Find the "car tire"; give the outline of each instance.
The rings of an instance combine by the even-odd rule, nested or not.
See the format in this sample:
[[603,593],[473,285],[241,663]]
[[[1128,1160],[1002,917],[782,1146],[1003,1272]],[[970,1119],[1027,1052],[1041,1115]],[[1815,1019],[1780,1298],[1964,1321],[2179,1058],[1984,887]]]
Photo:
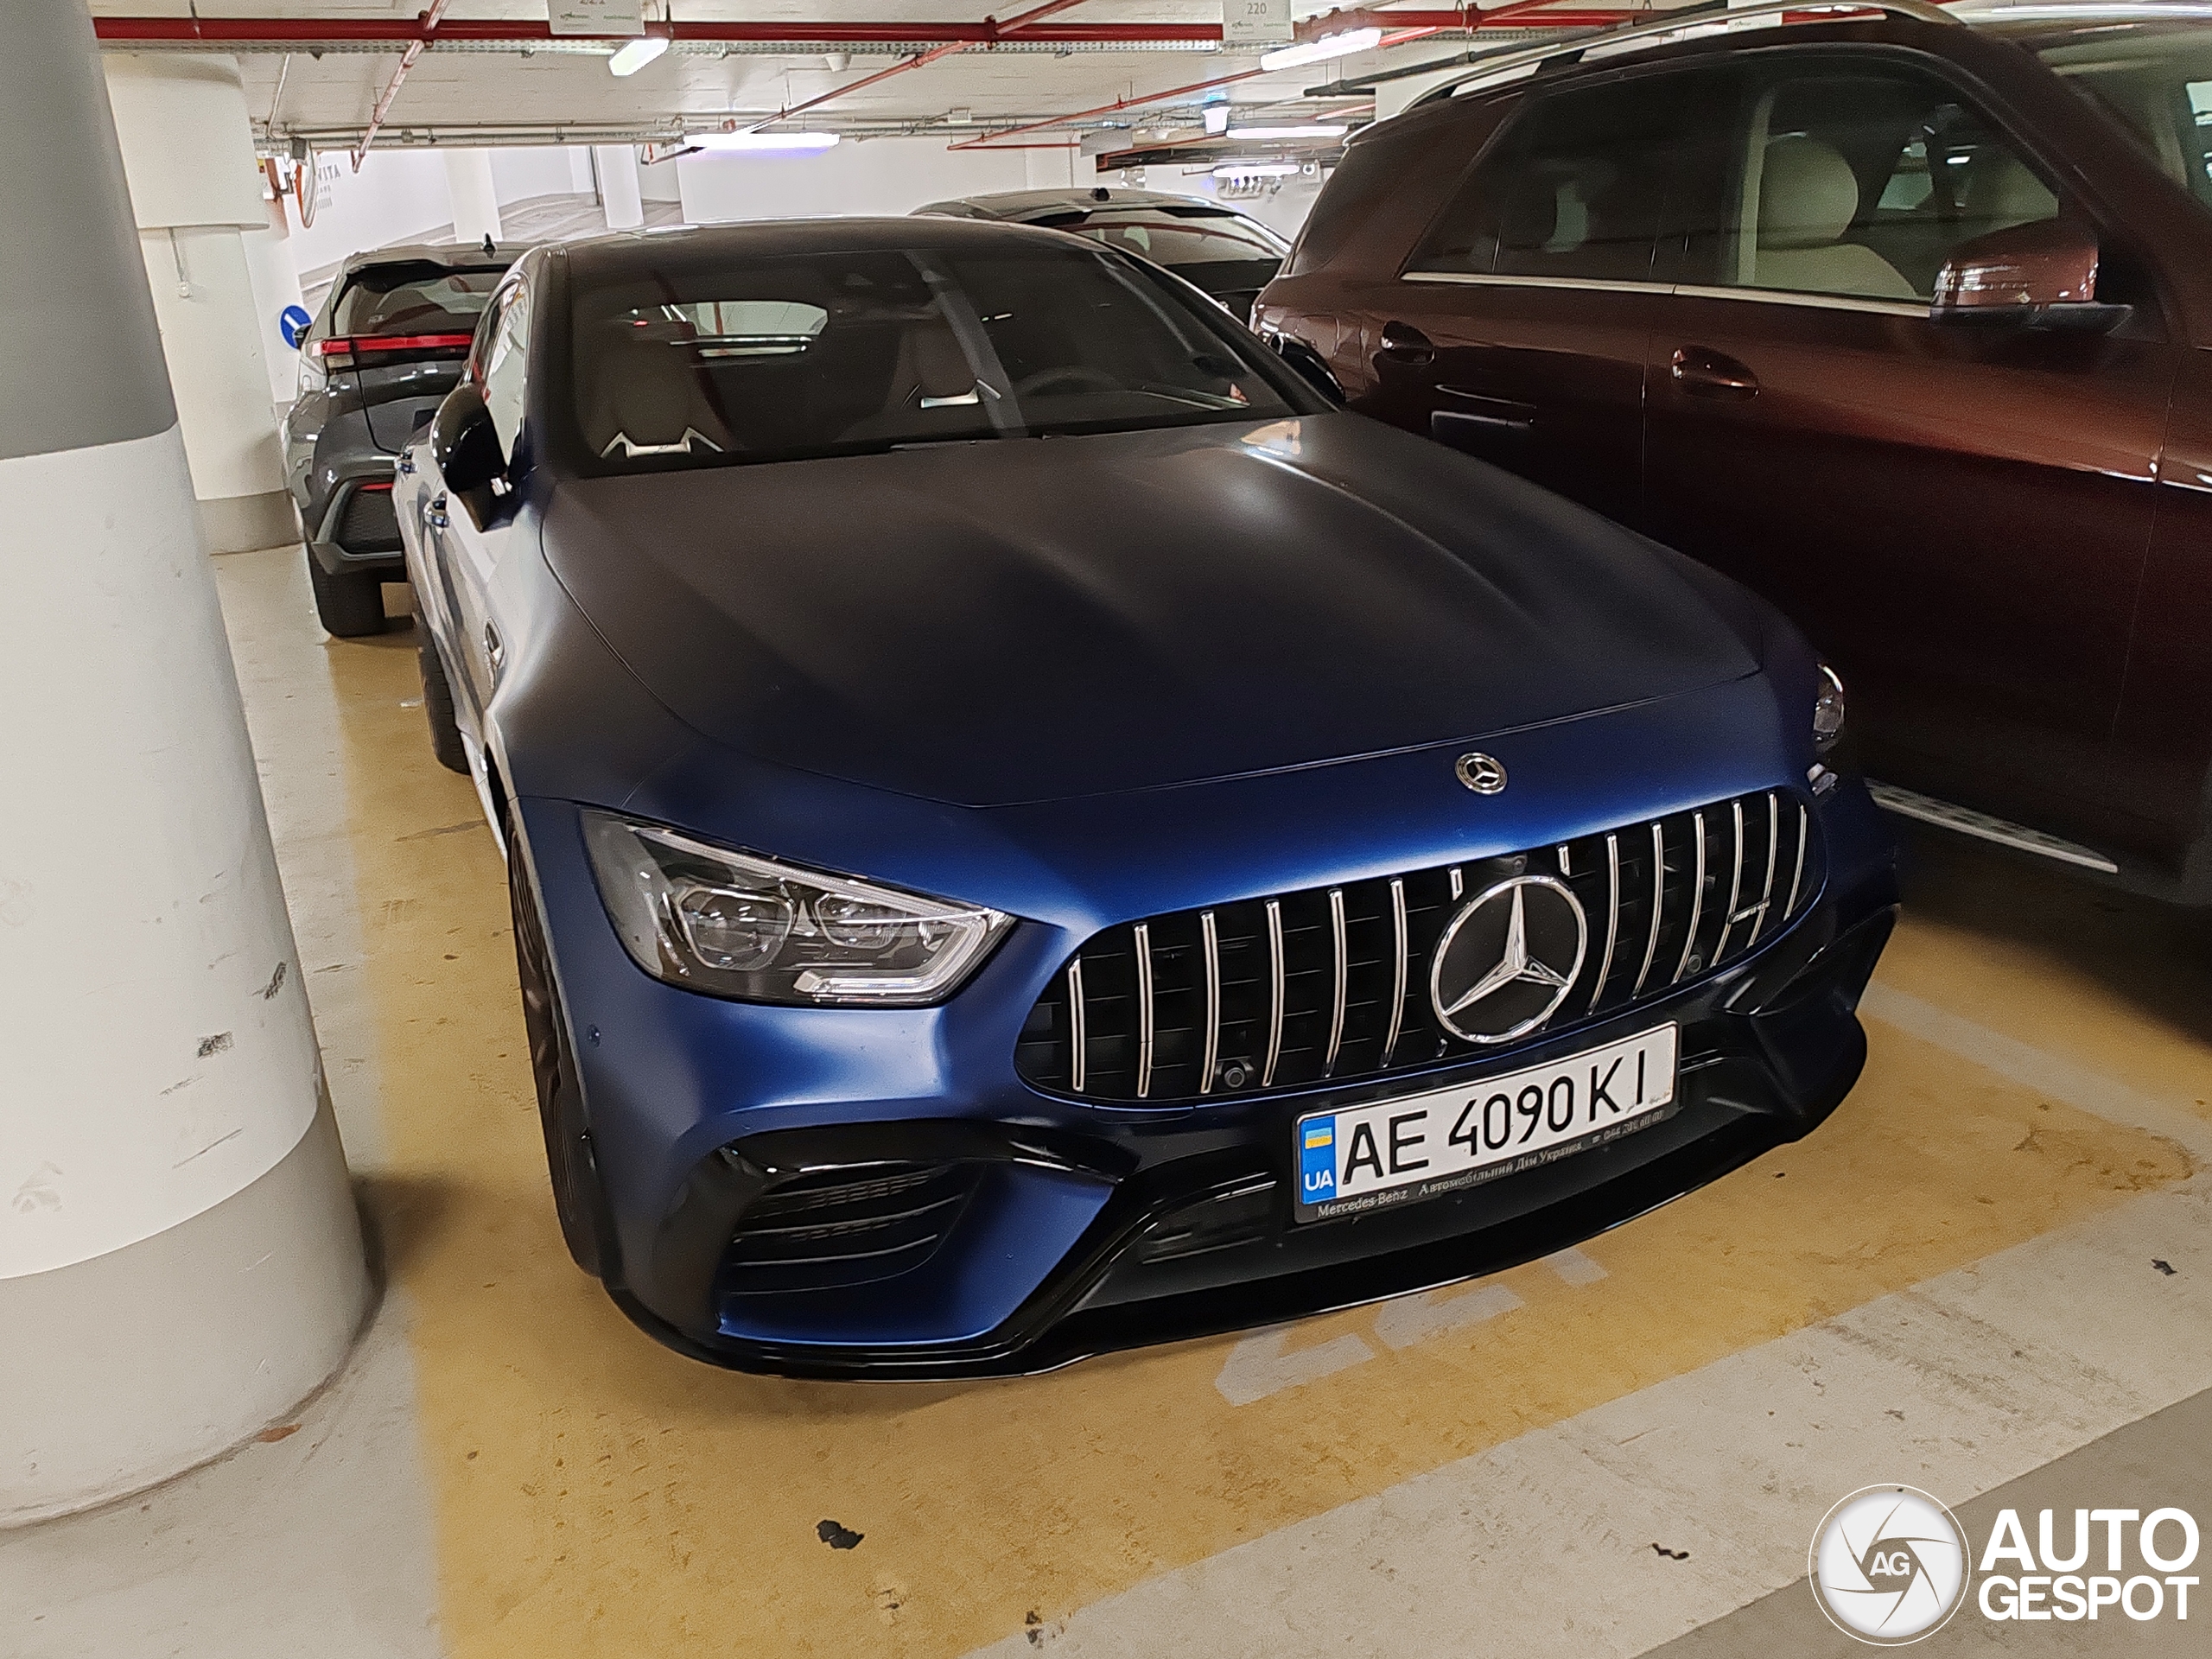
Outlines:
[[511,822],[508,830],[508,872],[518,972],[531,1065],[537,1097],[556,1213],[564,1241],[574,1261],[586,1272],[612,1283],[612,1253],[604,1242],[611,1239],[590,1135],[584,1118],[580,1084],[541,915],[525,866],[520,839]]
[[430,733],[432,748],[439,763],[448,770],[467,776],[471,769],[456,718],[452,691],[435,644],[426,638],[418,645],[418,664],[423,696],[423,705]]
[[307,552],[307,563],[319,620],[328,633],[338,638],[364,637],[382,632],[385,626],[381,578],[373,573],[331,574],[310,549]]

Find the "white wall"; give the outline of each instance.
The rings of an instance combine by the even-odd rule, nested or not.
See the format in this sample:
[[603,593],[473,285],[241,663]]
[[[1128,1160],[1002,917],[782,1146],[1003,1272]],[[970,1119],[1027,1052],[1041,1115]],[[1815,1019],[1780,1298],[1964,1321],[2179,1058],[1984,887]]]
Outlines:
[[320,201],[315,224],[302,230],[295,220],[290,238],[296,268],[304,279],[322,275],[349,254],[363,249],[448,234],[454,218],[444,156],[437,150],[372,150],[357,175],[344,151],[317,156]]
[[[848,141],[825,152],[781,154],[702,153],[683,157],[677,162],[685,220],[696,224],[774,218],[850,214],[902,215],[927,202],[973,194],[1029,188],[1025,150],[950,152],[942,137]],[[647,168],[647,179],[660,168]]]
[[594,190],[587,146],[518,148],[494,147],[489,151],[497,200],[502,207],[546,195],[592,194]]
[[677,202],[681,200],[677,162],[665,161],[650,166],[640,164],[639,170],[641,199],[647,201]]

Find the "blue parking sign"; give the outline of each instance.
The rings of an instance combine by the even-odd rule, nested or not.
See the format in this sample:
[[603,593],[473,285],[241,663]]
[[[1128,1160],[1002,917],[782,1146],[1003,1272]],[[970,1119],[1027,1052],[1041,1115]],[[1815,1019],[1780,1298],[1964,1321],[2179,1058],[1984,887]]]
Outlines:
[[1301,1185],[1300,1202],[1310,1205],[1333,1198],[1337,1191],[1336,1118],[1332,1115],[1305,1120],[1300,1127],[1300,1143]]

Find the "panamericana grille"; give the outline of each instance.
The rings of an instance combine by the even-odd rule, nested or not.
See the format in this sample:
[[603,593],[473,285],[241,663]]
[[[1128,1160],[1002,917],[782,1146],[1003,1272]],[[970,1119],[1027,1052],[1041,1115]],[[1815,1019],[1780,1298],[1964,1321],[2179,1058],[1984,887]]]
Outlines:
[[983,1173],[983,1166],[970,1162],[875,1164],[810,1173],[772,1186],[746,1208],[723,1258],[721,1287],[728,1294],[743,1294],[849,1287],[890,1277],[927,1262],[965,1210]]
[[1080,947],[1034,1006],[1016,1047],[1017,1072],[1037,1087],[1100,1100],[1169,1103],[1236,1093],[1379,1077],[1485,1050],[1448,1033],[1435,1018],[1429,994],[1430,955],[1461,905],[1515,874],[1557,875],[1581,902],[1590,931],[1583,963],[1543,1032],[1614,1014],[1706,975],[1773,935],[1818,892],[1821,852],[1808,806],[1790,792],[1752,794],[1525,853],[1147,918],[1104,929]]
[[351,493],[342,509],[335,535],[336,543],[350,553],[396,552],[402,550],[391,491],[388,487],[377,489],[357,488]]

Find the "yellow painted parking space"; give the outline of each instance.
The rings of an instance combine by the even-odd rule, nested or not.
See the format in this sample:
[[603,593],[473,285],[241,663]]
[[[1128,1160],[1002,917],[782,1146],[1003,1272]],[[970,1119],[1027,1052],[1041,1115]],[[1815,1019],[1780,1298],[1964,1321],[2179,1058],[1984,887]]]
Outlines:
[[[379,1048],[388,1162],[371,1185],[392,1275],[413,1305],[423,1433],[437,1489],[442,1639],[455,1655],[957,1654],[1185,1563],[2101,1211],[2190,1172],[2178,1148],[2034,1095],[1887,1030],[1859,1091],[1829,1127],[1717,1185],[1587,1245],[1588,1267],[1529,1266],[1484,1286],[1308,1322],[1278,1339],[1211,1341],[1090,1362],[1043,1379],[966,1386],[801,1384],[727,1375],[666,1353],[635,1331],[568,1262],[555,1224],[524,1052],[500,862],[467,784],[434,766],[417,707],[411,636],[320,645],[340,709],[356,893],[294,893],[295,906],[358,906]],[[2004,1006],[2011,967],[1969,914],[1909,922],[1894,952],[1901,985],[1981,1020],[1954,991]],[[2208,1051],[2186,1027],[2116,1004],[2158,1055],[2138,1085],[2166,1093],[2191,1053],[2202,1077]],[[272,558],[233,626],[309,630],[295,566]],[[856,1548],[832,1550],[817,1535],[824,1519],[863,1535]],[[271,768],[325,760],[264,753]]]

